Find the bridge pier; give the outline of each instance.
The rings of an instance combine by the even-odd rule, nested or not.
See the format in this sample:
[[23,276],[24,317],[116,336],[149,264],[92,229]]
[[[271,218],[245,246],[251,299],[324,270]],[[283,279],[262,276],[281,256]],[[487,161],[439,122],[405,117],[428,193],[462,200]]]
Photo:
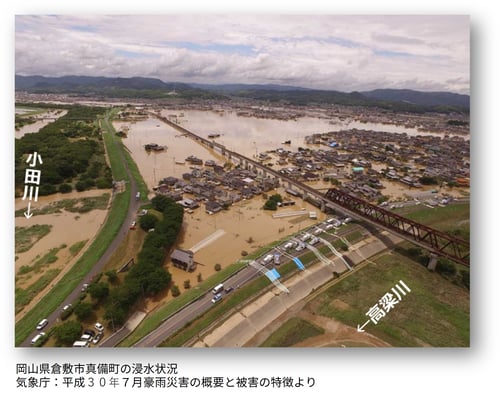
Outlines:
[[305,200],[307,199],[307,193],[308,192],[304,191],[302,193],[302,199]]
[[321,200],[321,211],[324,212],[325,212],[326,206],[326,205],[325,201]]
[[427,268],[430,270],[435,271],[437,263],[438,257],[437,255],[431,254],[429,260],[429,264],[428,262]]

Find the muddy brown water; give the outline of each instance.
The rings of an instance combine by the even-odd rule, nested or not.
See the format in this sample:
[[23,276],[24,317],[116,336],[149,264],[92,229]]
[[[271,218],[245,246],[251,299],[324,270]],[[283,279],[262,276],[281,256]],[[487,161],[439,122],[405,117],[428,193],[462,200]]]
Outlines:
[[[52,120],[39,120],[34,123],[25,125],[18,130],[15,130],[15,138],[19,139],[28,133],[35,133],[45,126],[54,121]],[[67,110],[58,111],[60,110],[53,110],[55,111],[50,111],[34,116],[35,117],[56,117],[58,118],[64,116],[67,112]]]
[[[240,259],[242,251],[252,252],[256,249],[322,220],[325,216],[317,208],[306,202],[293,198],[296,202],[295,206],[279,210],[283,212],[304,209],[317,212],[319,220],[295,217],[274,219],[272,213],[261,210],[265,200],[260,197],[237,203],[228,210],[212,215],[205,213],[203,206],[195,210],[194,214],[185,214],[183,229],[177,244],[178,248],[189,249],[219,230],[224,230],[223,234],[195,253],[195,261],[199,263],[196,271],[190,274],[167,264],[174,280],[182,290],[184,280],[190,279],[191,286],[196,285],[198,272],[202,274],[203,279],[214,273],[214,266],[217,262],[224,267]],[[304,117],[293,120],[262,119],[240,116],[231,111],[220,112],[191,110],[185,111],[163,110],[162,115],[168,117],[175,115],[175,121],[186,128],[203,137],[213,133],[220,134],[216,140],[229,148],[250,157],[262,152],[284,146],[287,150],[297,150],[299,146],[305,146],[304,137],[313,133],[333,131],[348,128],[359,128],[379,130],[391,132],[404,132],[415,135],[421,133],[416,130],[393,125],[357,122],[353,121],[341,124],[331,124],[327,118]],[[150,190],[163,178],[169,176],[181,177],[183,173],[191,171],[190,166],[185,160],[188,156],[193,155],[205,161],[212,160],[221,165],[226,161],[221,155],[181,135],[178,131],[154,118],[150,118],[136,122],[114,122],[115,129],[127,131],[127,137],[122,140],[130,152]],[[143,146],[150,143],[168,147],[164,152],[147,152]],[[325,190],[332,185],[319,181],[312,186]],[[286,140],[290,140],[291,144],[285,146],[281,143]],[[394,193],[399,190],[393,185]],[[287,195],[280,189],[281,195]]]

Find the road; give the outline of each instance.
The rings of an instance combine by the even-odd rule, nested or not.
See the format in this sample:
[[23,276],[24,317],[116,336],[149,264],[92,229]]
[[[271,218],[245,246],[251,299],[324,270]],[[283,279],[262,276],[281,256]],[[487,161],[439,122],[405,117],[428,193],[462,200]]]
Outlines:
[[[213,304],[211,300],[213,296],[211,292],[207,292],[197,300],[188,304],[183,308],[173,315],[165,319],[161,325],[133,346],[136,347],[153,347],[158,345],[164,341],[169,336],[184,326],[188,322],[193,320],[210,308]],[[251,266],[247,266],[224,282],[225,288],[232,287],[235,289],[241,288],[245,283],[263,275],[257,269]],[[120,331],[120,335],[114,335],[100,344],[101,347],[112,347],[119,343],[130,331],[126,329]],[[340,235],[346,235],[354,230],[357,226],[353,226],[343,230]],[[258,262],[270,252],[276,249],[272,249],[255,260]],[[337,238],[339,235],[335,236],[332,233],[332,237]]]
[[[153,347],[157,346],[164,341],[167,337],[183,327],[188,322],[194,319],[209,309],[213,304],[211,301],[213,295],[209,292],[197,300],[186,306],[186,307],[167,319],[156,329],[140,341],[133,346],[136,347]],[[236,289],[243,285],[247,282],[257,277],[261,276],[261,273],[251,266],[247,266],[239,272],[224,282],[225,287],[232,287]]]
[[[130,223],[135,219],[140,203],[135,197],[137,190],[137,185],[129,169],[122,151],[120,151],[121,160],[125,166],[130,184],[130,203],[126,218],[115,238],[98,261],[95,264],[85,278],[84,277],[73,292],[67,296],[63,303],[51,314],[47,318],[48,324],[42,331],[46,333],[52,327],[58,325],[60,315],[64,306],[75,302],[79,297],[82,290],[83,284],[89,284],[94,276],[101,272],[106,264],[122,242],[129,230]],[[19,346],[26,347],[31,346],[31,341],[40,331],[35,329],[24,342]]]

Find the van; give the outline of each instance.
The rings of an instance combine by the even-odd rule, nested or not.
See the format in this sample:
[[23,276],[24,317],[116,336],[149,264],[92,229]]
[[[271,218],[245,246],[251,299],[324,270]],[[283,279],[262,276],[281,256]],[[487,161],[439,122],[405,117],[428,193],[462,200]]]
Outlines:
[[212,292],[214,295],[219,293],[223,291],[224,290],[224,286],[222,283],[213,288]]
[[87,341],[76,341],[73,343],[73,347],[87,347],[89,346],[89,342]]

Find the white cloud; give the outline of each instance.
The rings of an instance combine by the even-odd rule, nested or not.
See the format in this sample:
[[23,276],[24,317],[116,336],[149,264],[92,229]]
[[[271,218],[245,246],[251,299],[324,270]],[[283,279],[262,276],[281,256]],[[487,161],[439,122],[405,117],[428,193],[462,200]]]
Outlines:
[[462,16],[336,16],[318,15],[312,16],[246,15],[84,16],[16,16],[16,73],[55,76],[78,74],[113,76],[149,76],[171,81],[217,83],[239,82],[244,83],[280,83],[316,88],[350,91],[386,87],[404,87],[429,90],[469,91],[469,19]]

